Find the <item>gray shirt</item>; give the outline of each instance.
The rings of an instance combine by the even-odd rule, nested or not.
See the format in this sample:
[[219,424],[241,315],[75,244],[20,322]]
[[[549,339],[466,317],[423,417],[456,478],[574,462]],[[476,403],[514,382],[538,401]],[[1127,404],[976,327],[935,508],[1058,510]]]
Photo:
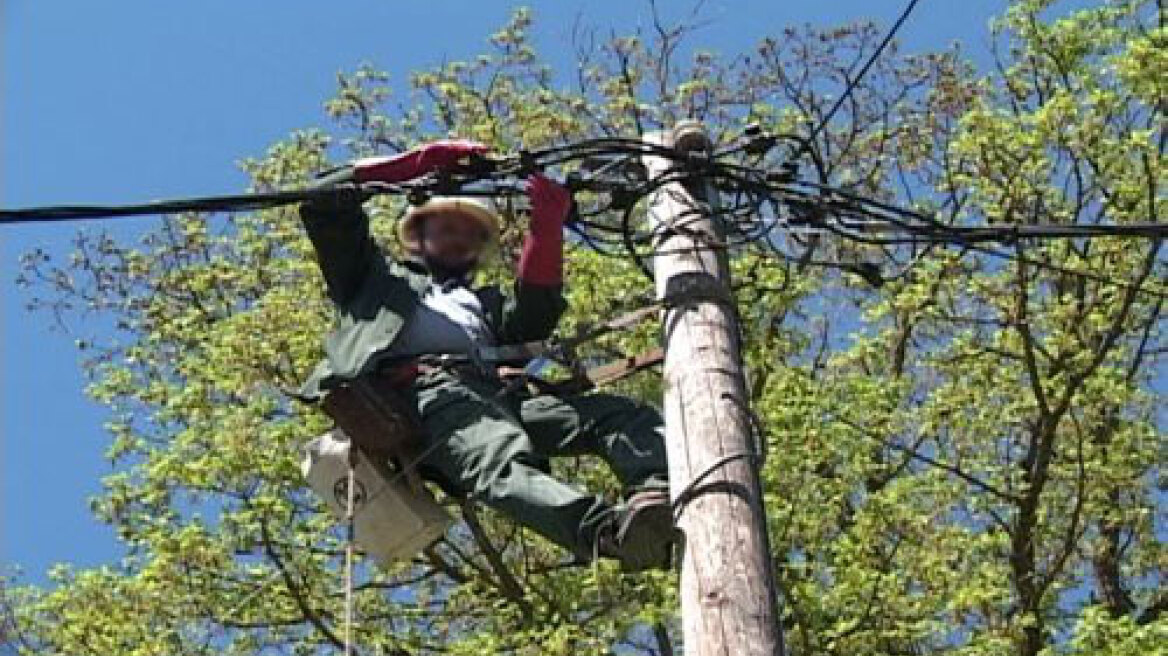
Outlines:
[[483,309],[477,296],[469,289],[455,280],[449,280],[444,284],[432,283],[423,295],[421,304],[386,352],[390,356],[408,356],[431,353],[469,353],[473,344],[493,345],[495,340],[486,321]]

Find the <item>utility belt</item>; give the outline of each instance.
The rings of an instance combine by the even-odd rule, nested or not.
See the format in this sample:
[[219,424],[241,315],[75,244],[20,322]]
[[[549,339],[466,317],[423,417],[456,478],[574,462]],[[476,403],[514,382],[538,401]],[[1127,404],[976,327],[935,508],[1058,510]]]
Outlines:
[[396,461],[415,484],[419,479],[409,466],[425,439],[417,409],[403,393],[419,376],[445,370],[459,376],[479,376],[502,383],[497,395],[502,396],[524,388],[534,394],[566,395],[579,393],[622,378],[661,361],[664,355],[660,348],[590,369],[572,366],[573,377],[563,381],[548,381],[536,375],[540,366],[547,358],[563,361],[562,354],[543,341],[495,346],[480,346],[467,354],[428,354],[388,361],[374,371],[343,382],[327,392],[321,403],[322,408],[368,457],[385,462]]
[[403,391],[409,388],[419,376],[445,370],[459,376],[482,376],[506,382],[502,392],[515,387],[515,380],[527,381],[525,368],[509,367],[506,363],[534,357],[543,344],[536,342],[525,344],[480,347],[469,354],[427,354],[388,361],[372,371],[342,382],[328,391],[321,401],[320,407],[367,457],[382,462],[396,462],[414,482],[418,481],[409,465],[425,440],[417,409]]
[[544,341],[496,346],[478,346],[469,353],[423,354],[403,359],[392,360],[379,366],[373,375],[387,379],[393,385],[403,388],[413,384],[418,376],[444,370],[459,376],[474,376],[498,382],[512,381],[517,376],[532,377],[543,361],[544,356],[550,353],[550,349]]

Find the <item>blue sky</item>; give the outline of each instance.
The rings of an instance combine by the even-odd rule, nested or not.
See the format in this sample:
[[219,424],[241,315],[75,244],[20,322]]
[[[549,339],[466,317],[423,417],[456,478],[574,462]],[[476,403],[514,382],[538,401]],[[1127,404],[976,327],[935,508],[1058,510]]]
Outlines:
[[[239,192],[247,183],[235,162],[257,155],[295,129],[328,125],[322,106],[334,89],[336,73],[367,61],[391,74],[393,84],[402,90],[410,72],[484,51],[488,34],[504,23],[514,6],[525,3],[535,10],[535,38],[543,56],[561,72],[576,66],[567,44],[575,20],[624,33],[651,23],[648,1],[571,0],[527,3],[433,0],[423,3],[367,0],[327,3],[299,0],[269,3],[208,0],[184,4],[129,0],[101,3],[82,0],[10,0],[0,4],[0,207],[19,207],[43,204],[140,202],[150,199]],[[51,564],[66,561],[82,567],[117,561],[121,550],[111,531],[91,518],[86,499],[100,490],[100,478],[111,470],[103,457],[105,410],[86,399],[73,339],[102,333],[99,321],[72,325],[74,335],[51,330],[48,316],[25,313],[26,294],[14,284],[19,254],[40,246],[58,258],[68,257],[70,238],[80,229],[97,230],[97,221],[0,227],[0,572],[18,565],[26,581],[43,582]],[[846,0],[812,3],[706,1],[702,15],[712,22],[694,35],[689,45],[732,55],[791,24],[831,24],[872,17],[886,28],[904,7],[901,0]],[[940,49],[957,40],[978,59],[985,57],[989,18],[1001,11],[1005,0],[924,0],[901,32],[906,50]],[[157,217],[105,221],[118,236],[131,238],[157,225]],[[693,5],[689,2],[663,3],[674,16]]]

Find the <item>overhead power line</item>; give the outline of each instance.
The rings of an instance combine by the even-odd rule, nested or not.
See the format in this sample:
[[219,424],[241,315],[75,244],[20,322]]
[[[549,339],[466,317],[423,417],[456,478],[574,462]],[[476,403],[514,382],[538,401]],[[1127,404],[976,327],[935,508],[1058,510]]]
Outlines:
[[795,158],[797,160],[814,141],[827,125],[878,59],[918,4],[919,0],[911,0],[902,12],[876,49],[869,57],[862,68],[856,76],[848,82],[844,91],[813,130]]
[[[810,245],[801,253],[786,252],[777,240],[815,234],[881,247],[952,245],[1098,281],[1126,285],[1130,282],[996,249],[991,247],[1055,240],[1083,240],[1105,238],[1141,239],[1157,242],[1168,236],[1168,223],[949,225],[924,212],[903,208],[825,184],[799,179],[795,167],[786,164],[774,170],[742,165],[724,154],[694,155],[632,139],[602,138],[498,157],[478,157],[461,170],[402,183],[365,183],[356,188],[327,187],[157,201],[128,205],[77,205],[0,209],[0,224],[39,222],[176,213],[248,212],[293,204],[338,193],[360,193],[364,197],[388,194],[404,196],[417,203],[433,195],[470,194],[510,197],[525,195],[522,180],[531,173],[554,167],[569,171],[561,181],[583,201],[568,226],[585,245],[603,254],[634,259],[647,271],[644,259],[655,254],[653,233],[637,211],[643,200],[665,186],[700,174],[713,181],[726,200],[718,211],[726,226],[723,247],[756,247],[789,261],[812,261]],[[662,156],[672,162],[672,167],[650,178],[638,162],[646,155]],[[774,144],[777,138],[753,132],[750,141]],[[840,269],[854,270],[855,264],[835,263]],[[1142,293],[1165,296],[1154,289],[1140,288]]]

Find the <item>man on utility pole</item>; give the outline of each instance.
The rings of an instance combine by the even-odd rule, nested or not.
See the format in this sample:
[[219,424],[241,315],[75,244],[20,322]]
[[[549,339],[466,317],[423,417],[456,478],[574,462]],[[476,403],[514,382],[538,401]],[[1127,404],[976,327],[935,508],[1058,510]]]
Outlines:
[[[668,567],[672,532],[660,414],[654,407],[613,393],[530,390],[524,383],[533,353],[553,332],[565,308],[562,231],[571,203],[570,192],[542,175],[530,175],[525,186],[531,202],[531,216],[512,285],[475,285],[473,276],[498,239],[500,216],[494,202],[480,197],[438,196],[410,207],[397,226],[402,252],[396,257],[375,240],[362,206],[363,192],[354,183],[401,183],[431,173],[456,170],[462,160],[487,151],[482,144],[456,140],[434,142],[395,156],[365,159],[342,166],[316,181],[317,186],[341,185],[335,194],[301,204],[300,213],[317,256],[328,294],[337,309],[337,323],[325,342],[325,357],[301,389],[300,398],[317,402],[354,441],[383,462],[393,455],[392,445],[409,439],[420,471],[452,492],[483,501],[587,561],[599,556],[617,559],[628,572]],[[596,454],[606,459],[624,488],[624,500],[617,505],[550,475],[549,459],[558,455]]]
[[[685,652],[696,655],[773,656],[783,652],[768,540],[749,412],[722,223],[715,210],[718,201],[712,185],[696,176],[683,183],[671,183],[657,190],[650,199],[649,218],[654,228],[654,271],[658,298],[664,300],[664,408],[671,491],[677,525],[685,536],[680,591]],[[646,135],[646,142],[699,156],[710,152],[710,140],[700,124],[685,121],[669,133]],[[648,156],[643,159],[651,179],[663,174],[676,162],[666,157]]]

